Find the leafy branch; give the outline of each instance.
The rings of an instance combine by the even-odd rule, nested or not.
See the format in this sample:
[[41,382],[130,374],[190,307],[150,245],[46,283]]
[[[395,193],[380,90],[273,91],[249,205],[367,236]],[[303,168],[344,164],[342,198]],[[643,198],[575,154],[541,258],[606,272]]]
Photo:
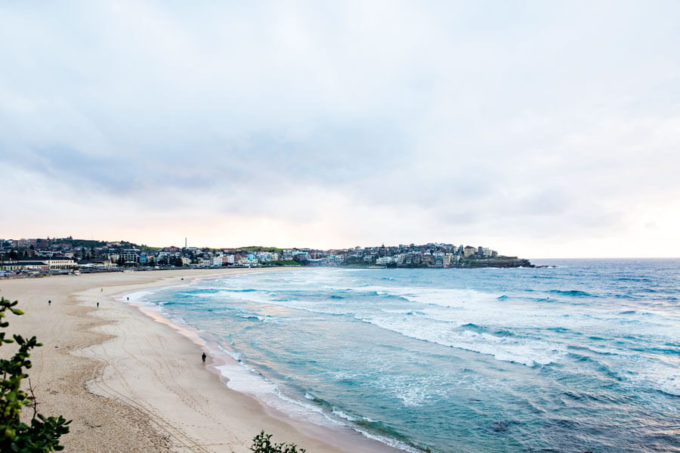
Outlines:
[[[10,359],[0,359],[0,432],[0,451],[28,453],[37,452],[47,452],[63,450],[63,446],[59,445],[59,438],[70,431],[68,426],[71,422],[60,416],[45,417],[37,411],[37,404],[30,379],[28,385],[30,395],[22,389],[22,381],[28,378],[26,371],[31,368],[30,351],[34,348],[42,346],[35,336],[27,339],[17,334],[8,339],[6,329],[10,323],[5,319],[8,313],[20,316],[24,313],[16,307],[17,301],[11,302],[3,297],[0,297],[0,346],[16,342],[19,348]],[[29,425],[21,421],[21,410],[28,405],[33,405],[33,414]]]
[[254,437],[252,446],[249,449],[254,453],[306,453],[306,450],[302,448],[299,449],[295,444],[285,443],[275,443],[271,441],[272,434],[266,434],[263,430],[258,435]]

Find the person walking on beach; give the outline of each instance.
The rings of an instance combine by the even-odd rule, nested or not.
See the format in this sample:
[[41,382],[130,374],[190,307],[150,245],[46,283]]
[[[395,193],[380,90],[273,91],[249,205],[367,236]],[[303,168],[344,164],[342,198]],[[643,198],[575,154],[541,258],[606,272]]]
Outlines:
[[99,308],[99,302],[96,303],[97,308]]
[[207,356],[204,351],[202,354],[202,362],[205,363],[206,361]]
[[51,306],[51,300],[48,300],[48,306]]

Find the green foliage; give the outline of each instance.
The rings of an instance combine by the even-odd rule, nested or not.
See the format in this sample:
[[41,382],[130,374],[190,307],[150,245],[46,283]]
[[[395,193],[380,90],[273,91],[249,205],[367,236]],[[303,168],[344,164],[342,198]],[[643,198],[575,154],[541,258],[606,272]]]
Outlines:
[[267,252],[280,253],[284,250],[283,249],[274,247],[258,246],[249,246],[245,247],[242,247],[238,250],[253,252]]
[[66,238],[63,242],[70,242],[73,247],[77,247],[81,246],[93,248],[91,247],[102,247],[106,246],[107,242],[98,240],[75,239],[70,239]]
[[271,261],[262,263],[262,266],[300,266],[301,264],[300,262],[293,260],[280,260],[276,261]]
[[249,449],[254,453],[304,453],[307,451],[302,448],[299,449],[295,444],[283,443],[276,444],[271,441],[272,434],[267,434],[262,430],[258,435],[254,437],[252,446]]
[[[10,359],[0,359],[0,452],[18,452],[25,453],[58,451],[64,449],[59,444],[59,438],[69,432],[70,421],[65,420],[62,416],[54,417],[45,417],[37,412],[36,403],[29,380],[29,387],[30,395],[25,391],[21,389],[22,381],[29,377],[24,370],[31,369],[30,350],[43,345],[37,341],[36,336],[26,339],[19,335],[13,335],[13,339],[8,339],[4,330],[10,324],[4,319],[9,312],[15,315],[23,315],[22,311],[16,308],[17,301],[11,302],[1,296],[0,301],[0,334],[0,346],[10,343],[15,343],[20,347]],[[33,406],[33,415],[29,425],[21,421],[20,417],[23,406]]]

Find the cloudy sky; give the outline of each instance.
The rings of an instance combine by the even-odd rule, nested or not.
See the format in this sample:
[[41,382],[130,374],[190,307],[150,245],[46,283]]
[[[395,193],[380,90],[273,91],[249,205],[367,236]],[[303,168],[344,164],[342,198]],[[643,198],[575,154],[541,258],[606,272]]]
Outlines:
[[505,253],[531,257],[680,256],[680,1],[463,2],[384,1],[160,2],[141,1],[95,2],[0,2],[0,169],[2,176],[0,238],[60,236],[134,241],[151,245],[181,244],[187,235],[190,245],[225,246],[261,245],[327,247],[439,241],[489,246]]

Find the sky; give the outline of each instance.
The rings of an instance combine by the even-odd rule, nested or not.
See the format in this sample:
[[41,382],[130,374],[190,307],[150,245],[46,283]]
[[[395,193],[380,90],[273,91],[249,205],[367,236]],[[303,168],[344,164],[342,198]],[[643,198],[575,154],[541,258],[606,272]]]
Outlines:
[[331,248],[435,242],[489,246],[505,254],[527,257],[679,257],[680,245],[680,1],[478,1],[290,1],[224,2],[135,1],[0,2],[0,238],[61,237],[130,241],[152,245],[183,245],[223,247],[259,245]]

